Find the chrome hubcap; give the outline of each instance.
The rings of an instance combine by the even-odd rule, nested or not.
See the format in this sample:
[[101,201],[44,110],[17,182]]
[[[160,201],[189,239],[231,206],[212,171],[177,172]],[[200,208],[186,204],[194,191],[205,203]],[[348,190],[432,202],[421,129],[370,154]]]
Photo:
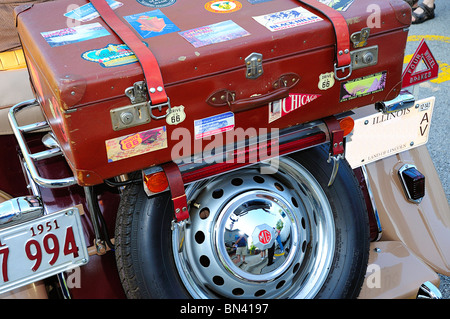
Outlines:
[[182,251],[178,252],[176,235],[173,236],[173,250],[179,274],[188,292],[195,298],[311,298],[315,296],[325,280],[331,263],[334,250],[334,224],[331,209],[325,194],[314,178],[303,166],[288,158],[282,158],[277,173],[260,175],[258,166],[231,173],[227,175],[190,185],[186,191],[191,203],[190,212],[190,224],[186,227],[185,240]]

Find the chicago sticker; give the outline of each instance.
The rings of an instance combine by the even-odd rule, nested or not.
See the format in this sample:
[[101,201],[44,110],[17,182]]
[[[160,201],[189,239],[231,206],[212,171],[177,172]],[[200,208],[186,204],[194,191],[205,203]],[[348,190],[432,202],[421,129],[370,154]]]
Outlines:
[[316,94],[289,94],[289,97],[273,102],[269,104],[269,123],[279,119],[284,116],[294,111],[315,100],[322,95]]

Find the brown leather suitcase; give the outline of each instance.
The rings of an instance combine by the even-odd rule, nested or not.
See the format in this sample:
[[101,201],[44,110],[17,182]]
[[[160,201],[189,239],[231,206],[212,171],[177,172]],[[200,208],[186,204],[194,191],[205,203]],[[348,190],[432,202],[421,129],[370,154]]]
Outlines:
[[[164,86],[156,86],[149,78],[145,83],[141,64],[131,50],[102,18],[88,15],[94,12],[87,1],[80,0],[60,0],[22,8],[16,12],[18,28],[37,98],[79,183],[83,185],[93,185],[111,177],[170,161],[183,155],[176,149],[183,138],[187,139],[193,154],[197,143],[209,144],[213,138],[225,140],[226,132],[236,129],[283,129],[380,101],[394,99],[400,91],[404,49],[411,18],[409,6],[402,0],[387,0],[374,2],[370,0],[341,1],[342,7],[323,11],[324,4],[313,0],[305,1],[286,0],[174,1],[132,0],[110,3],[119,20],[149,48],[160,67],[151,69],[151,76],[161,74]],[[147,103],[150,95],[161,91],[167,95],[169,103]]]

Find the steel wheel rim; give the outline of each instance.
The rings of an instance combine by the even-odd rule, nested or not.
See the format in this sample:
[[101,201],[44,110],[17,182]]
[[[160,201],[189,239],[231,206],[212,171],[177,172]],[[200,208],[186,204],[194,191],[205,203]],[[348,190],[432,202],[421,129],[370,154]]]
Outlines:
[[[178,242],[175,233],[172,237],[174,260],[181,279],[189,294],[195,298],[313,298],[317,293],[326,279],[333,258],[335,242],[334,222],[330,205],[325,194],[317,181],[302,165],[288,158],[281,158],[276,173],[265,175],[259,173],[262,164],[213,179],[192,184],[185,191],[191,201],[190,212],[190,224],[186,227],[185,240],[182,252],[177,251]],[[237,248],[230,247],[230,243],[236,238],[236,230],[247,235],[247,248],[257,246],[262,248],[268,245],[274,250],[275,262],[271,264],[263,257],[258,263],[257,249],[246,256],[246,264],[237,262]],[[250,232],[254,233],[250,239]]]

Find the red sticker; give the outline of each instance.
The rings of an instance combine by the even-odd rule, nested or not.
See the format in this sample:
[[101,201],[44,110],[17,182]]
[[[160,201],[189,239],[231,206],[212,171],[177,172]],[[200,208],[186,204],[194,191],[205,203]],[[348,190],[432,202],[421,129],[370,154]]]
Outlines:
[[[430,50],[424,39],[422,40],[408,65],[403,74],[402,86],[403,88],[427,81],[438,77],[439,68],[438,64]],[[417,69],[422,60],[427,69],[418,71]]]
[[289,97],[269,104],[269,123],[270,123],[294,111],[303,107],[307,104],[315,100],[322,95],[318,94],[298,94],[290,94]]

